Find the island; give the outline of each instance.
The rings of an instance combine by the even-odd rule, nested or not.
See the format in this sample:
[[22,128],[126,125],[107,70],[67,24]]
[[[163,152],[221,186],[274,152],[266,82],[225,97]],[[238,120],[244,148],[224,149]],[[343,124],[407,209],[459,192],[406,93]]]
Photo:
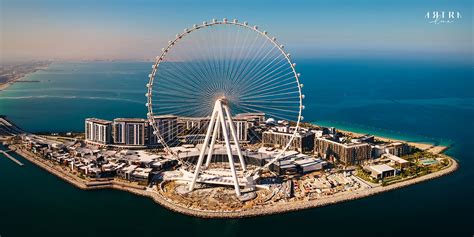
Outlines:
[[[236,196],[232,187],[201,181],[193,191],[189,191],[183,162],[169,156],[163,148],[156,144],[152,146],[145,140],[135,143],[119,140],[116,136],[121,135],[119,124],[142,124],[143,132],[147,135],[147,120],[138,118],[120,118],[110,121],[93,118],[86,119],[85,132],[54,133],[32,134],[24,131],[4,116],[0,116],[0,139],[8,149],[1,152],[6,155],[13,152],[61,179],[83,190],[90,190],[108,188],[116,189],[151,198],[157,203],[170,210],[184,214],[204,218],[240,218],[281,213],[319,207],[362,198],[397,189],[443,176],[451,173],[458,169],[458,162],[444,153],[449,147],[444,146],[404,141],[324,127],[309,123],[304,123],[300,125],[301,132],[280,160],[261,172],[254,189],[243,187],[242,191],[244,198]],[[264,166],[268,159],[279,152],[289,132],[281,128],[291,128],[295,123],[277,123],[266,120],[259,122],[259,128],[265,128],[261,134],[261,141],[242,146],[246,153],[246,162],[256,167]],[[183,155],[199,151],[199,144],[181,144],[178,148]],[[178,123],[185,124],[190,118],[167,117],[162,119],[172,119]],[[224,164],[217,162],[210,164],[214,172],[218,172]],[[100,130],[105,136],[95,132],[101,126]]]

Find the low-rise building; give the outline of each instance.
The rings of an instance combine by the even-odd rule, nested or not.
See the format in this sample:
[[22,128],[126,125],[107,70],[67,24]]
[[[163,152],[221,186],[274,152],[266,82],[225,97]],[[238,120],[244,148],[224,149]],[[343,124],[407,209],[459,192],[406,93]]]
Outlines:
[[[281,159],[272,164],[269,168],[280,175],[285,174],[302,174],[314,171],[321,170],[327,165],[327,162],[319,158],[315,158],[304,154],[299,153],[295,151],[288,151],[282,154]],[[266,150],[259,153],[262,154],[269,154]],[[275,153],[274,152],[272,156],[273,158]]]
[[320,160],[322,159],[310,158],[305,158],[301,159],[298,159],[293,162],[298,166],[300,173],[302,173],[302,174],[314,171],[321,170],[326,166],[327,162]]
[[399,142],[395,142],[393,143],[389,143],[373,145],[372,148],[372,154],[373,158],[378,158],[385,154],[391,154],[400,157],[409,154],[411,150],[410,146],[406,143]]
[[386,153],[388,154],[383,154],[382,157],[383,158],[390,160],[393,164],[401,169],[406,168],[410,165],[410,162],[397,156],[390,154]]
[[393,142],[395,143],[391,143],[386,149],[387,149],[387,153],[397,156],[402,157],[400,156],[408,155],[410,152],[410,147],[407,143],[397,142]]
[[148,183],[151,171],[152,171],[152,168],[136,168],[131,175],[131,181],[145,182]]
[[380,165],[375,165],[369,166],[366,168],[371,174],[372,177],[378,179],[382,179],[388,177],[394,176],[395,174],[395,169],[385,164],[378,164]]
[[127,166],[117,170],[117,174],[120,178],[131,181],[132,179],[132,174],[138,166],[134,165],[131,165]]

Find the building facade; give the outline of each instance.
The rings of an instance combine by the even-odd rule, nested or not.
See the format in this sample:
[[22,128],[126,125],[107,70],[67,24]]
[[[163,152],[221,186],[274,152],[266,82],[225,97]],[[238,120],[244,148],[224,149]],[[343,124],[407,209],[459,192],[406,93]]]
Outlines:
[[112,123],[111,121],[94,118],[87,118],[85,121],[85,138],[86,142],[94,144],[103,145],[107,145],[112,143]]
[[[160,116],[153,116],[160,135],[163,139],[165,143],[171,146],[178,144],[178,135],[180,127],[178,125],[178,117],[171,115],[164,115]],[[148,145],[160,145],[161,143],[156,135],[153,134],[154,130],[150,125],[148,132]]]
[[408,155],[410,152],[410,146],[406,143],[398,142],[397,142],[390,144],[386,149],[386,153],[394,155],[400,157],[406,155]]
[[[156,135],[153,134],[154,130],[147,119],[139,118],[117,118],[111,121],[94,118],[87,118],[85,124],[85,129],[86,141],[102,145],[132,146],[160,146],[161,142]],[[209,125],[210,120],[209,117],[180,117],[172,115],[162,115],[154,117],[155,122],[159,133],[165,143],[170,146],[176,146],[182,143],[187,144],[196,144],[201,143]],[[251,135],[249,135],[250,128],[254,127],[264,120],[264,114],[258,113],[250,113],[246,114],[238,114],[233,118],[236,131],[237,139],[241,142],[249,142]],[[217,135],[218,139],[223,140],[220,129]]]
[[144,146],[147,138],[146,133],[148,127],[145,119],[139,118],[118,118],[113,120],[113,133],[114,143],[123,145],[132,146]]
[[314,151],[326,159],[331,160],[336,162],[340,162],[347,166],[356,165],[360,164],[365,161],[371,158],[371,148],[370,144],[364,143],[348,143],[350,144],[341,143],[325,138],[317,138],[315,140]]
[[[178,123],[178,134],[189,137],[193,140],[199,141],[202,139],[194,139],[197,137],[199,138],[206,133],[209,125],[210,119],[209,117],[177,117]],[[236,132],[237,139],[241,142],[248,142],[250,139],[249,130],[253,127],[264,121],[265,117],[265,113],[245,113],[241,114],[238,114],[233,117],[234,125]],[[223,139],[221,130],[218,130],[217,136],[220,141],[223,141]]]
[[178,123],[180,123],[182,127],[183,132],[186,131],[190,131],[194,130],[205,131],[207,128],[210,121],[210,118],[208,117],[179,117],[178,119]]
[[[278,148],[283,148],[289,143],[291,138],[293,137],[294,131],[290,128],[286,130],[272,130],[264,131],[262,135],[262,142],[264,146],[275,146]],[[288,149],[297,151],[303,153],[313,152],[315,135],[310,131],[300,131],[302,132],[297,132],[295,136]]]

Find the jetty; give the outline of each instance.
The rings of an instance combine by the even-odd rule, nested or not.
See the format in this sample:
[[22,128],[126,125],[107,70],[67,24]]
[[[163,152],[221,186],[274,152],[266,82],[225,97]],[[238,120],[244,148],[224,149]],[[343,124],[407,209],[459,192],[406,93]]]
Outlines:
[[3,151],[5,150],[0,150],[0,153],[4,154],[3,155],[11,160],[21,166],[24,166],[24,164],[6,152],[10,151],[11,150]]
[[9,121],[5,115],[0,115],[0,137],[4,137],[5,138],[25,133],[24,131],[12,122],[10,120]]

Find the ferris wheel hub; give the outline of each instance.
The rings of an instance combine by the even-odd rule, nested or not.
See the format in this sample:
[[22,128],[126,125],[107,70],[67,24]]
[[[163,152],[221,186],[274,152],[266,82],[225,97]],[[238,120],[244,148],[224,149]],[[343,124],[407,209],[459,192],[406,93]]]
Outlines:
[[224,96],[220,96],[222,97],[218,98],[216,102],[219,101],[220,101],[220,103],[224,104],[222,105],[227,105],[228,103],[228,99]]

